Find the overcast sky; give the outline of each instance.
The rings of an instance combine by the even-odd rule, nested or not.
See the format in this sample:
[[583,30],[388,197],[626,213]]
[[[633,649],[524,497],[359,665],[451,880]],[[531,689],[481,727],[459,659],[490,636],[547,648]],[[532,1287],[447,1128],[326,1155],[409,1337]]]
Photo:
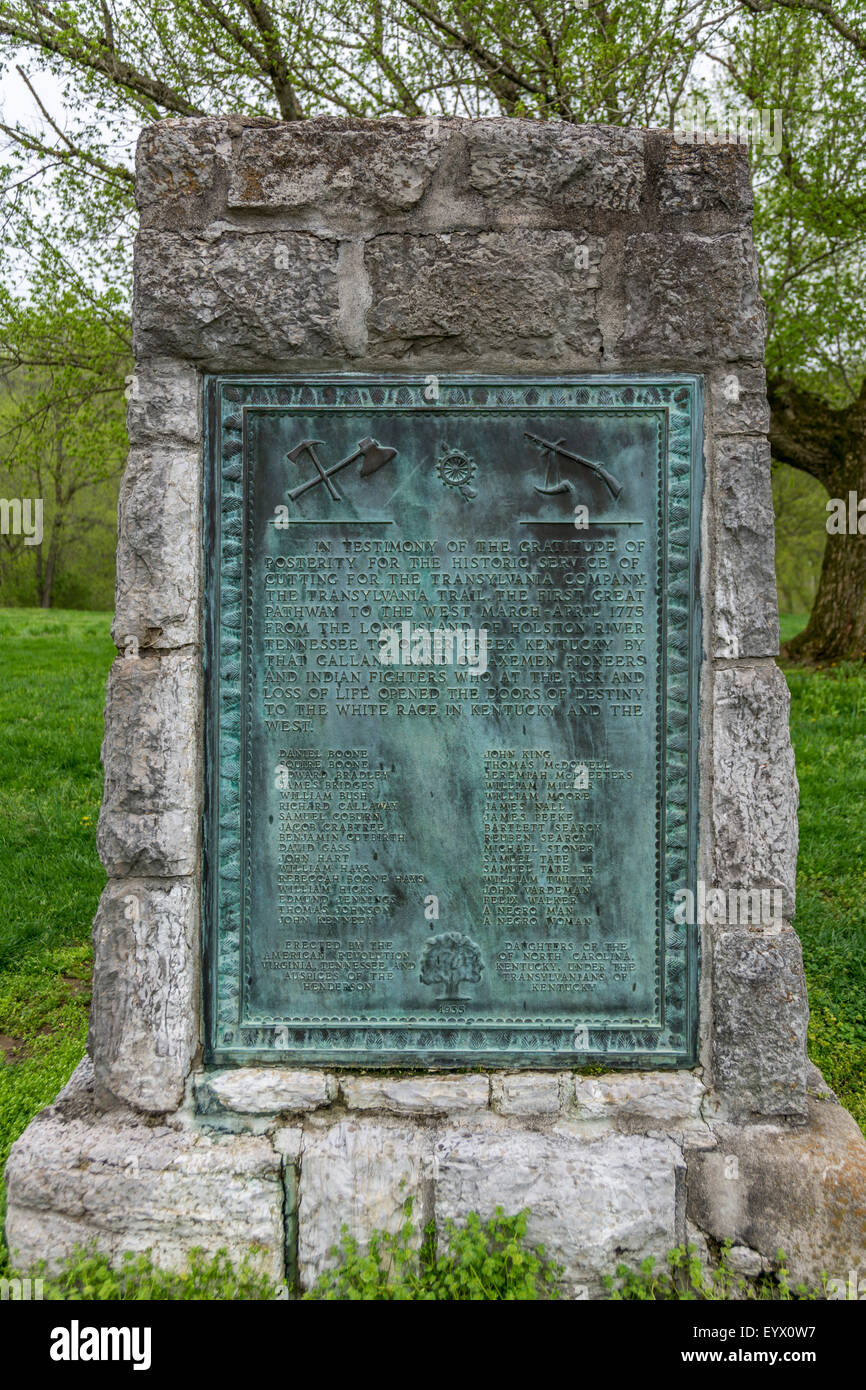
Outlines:
[[4,122],[11,125],[20,120],[31,126],[41,124],[41,116],[31,94],[16,70],[16,63],[22,66],[46,107],[56,119],[63,109],[62,87],[51,72],[38,71],[30,53],[23,49],[9,64],[0,82],[0,113]]

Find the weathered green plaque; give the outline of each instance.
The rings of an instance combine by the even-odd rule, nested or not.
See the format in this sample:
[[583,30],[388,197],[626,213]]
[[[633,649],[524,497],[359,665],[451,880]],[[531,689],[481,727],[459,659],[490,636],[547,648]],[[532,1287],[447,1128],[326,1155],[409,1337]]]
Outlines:
[[322,377],[259,380],[218,376],[207,381],[207,765],[205,849],[205,971],[210,1059],[220,1063],[266,1058],[296,1063],[441,1066],[689,1065],[695,1061],[697,952],[693,929],[674,922],[674,892],[692,882],[696,845],[699,506],[701,489],[701,392],[698,378]]

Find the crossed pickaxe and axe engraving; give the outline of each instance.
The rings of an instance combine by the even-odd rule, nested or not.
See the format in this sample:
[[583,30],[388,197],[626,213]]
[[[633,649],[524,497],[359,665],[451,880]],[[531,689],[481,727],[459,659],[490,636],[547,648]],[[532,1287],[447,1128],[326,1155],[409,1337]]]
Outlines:
[[305,451],[313,462],[317,475],[288,493],[289,497],[293,502],[313,487],[324,484],[333,500],[340,500],[340,495],[332,481],[332,476],[361,458],[360,477],[368,477],[396,457],[398,450],[380,444],[369,436],[360,441],[358,447],[349,455],[328,469],[324,468],[315,448],[326,441],[305,439],[288,452],[287,457],[297,464]]
[[541,452],[546,458],[546,469],[544,486],[535,485],[535,491],[545,495],[574,491],[574,486],[570,480],[561,477],[559,459],[566,459],[590,470],[603,480],[614,499],[618,498],[623,489],[623,484],[601,465],[585,458],[564,447],[565,441],[562,437],[555,441],[545,439],[529,431],[524,431],[524,436],[540,447]]

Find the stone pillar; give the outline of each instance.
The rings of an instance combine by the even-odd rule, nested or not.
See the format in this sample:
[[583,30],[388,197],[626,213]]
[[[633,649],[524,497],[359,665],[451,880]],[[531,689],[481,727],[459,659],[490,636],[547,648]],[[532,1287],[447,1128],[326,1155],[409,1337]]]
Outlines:
[[[43,1257],[55,1263],[78,1241],[95,1240],[111,1254],[151,1246],[166,1263],[180,1263],[191,1244],[243,1254],[255,1241],[267,1269],[311,1282],[345,1220],[357,1235],[398,1224],[407,1195],[426,1219],[531,1207],[530,1235],[565,1265],[569,1284],[599,1294],[602,1274],[683,1241],[732,1238],[758,1266],[784,1245],[795,1279],[857,1267],[866,1241],[866,1144],[806,1058],[807,1001],[794,916],[797,786],[788,731],[788,690],[779,669],[764,346],[746,150],[733,146],[678,146],[669,133],[499,120],[316,120],[292,124],[230,118],[162,122],[143,133],[138,148],[134,331],[136,370],[129,405],[131,449],[120,501],[114,664],[108,686],[99,848],[109,879],[95,924],[95,978],[89,1054],[67,1087],[16,1143],[9,1164],[8,1238],[22,1268]],[[704,622],[700,715],[700,878],[708,888],[781,891],[785,925],[702,927],[700,1063],[692,1072],[343,1075],[268,1066],[216,1072],[203,1067],[200,999],[203,758],[202,373],[296,373],[321,370],[515,373],[696,373],[705,381],[705,479],[700,577]]]

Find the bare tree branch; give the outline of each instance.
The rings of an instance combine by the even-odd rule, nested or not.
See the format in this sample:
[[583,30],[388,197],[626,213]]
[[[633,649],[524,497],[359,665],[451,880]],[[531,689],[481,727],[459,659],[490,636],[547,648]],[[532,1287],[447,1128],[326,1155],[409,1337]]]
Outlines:
[[304,119],[305,113],[297,97],[281,47],[279,32],[266,0],[244,0],[244,4],[261,36],[265,55],[265,70],[270,77],[282,119],[289,121]]

